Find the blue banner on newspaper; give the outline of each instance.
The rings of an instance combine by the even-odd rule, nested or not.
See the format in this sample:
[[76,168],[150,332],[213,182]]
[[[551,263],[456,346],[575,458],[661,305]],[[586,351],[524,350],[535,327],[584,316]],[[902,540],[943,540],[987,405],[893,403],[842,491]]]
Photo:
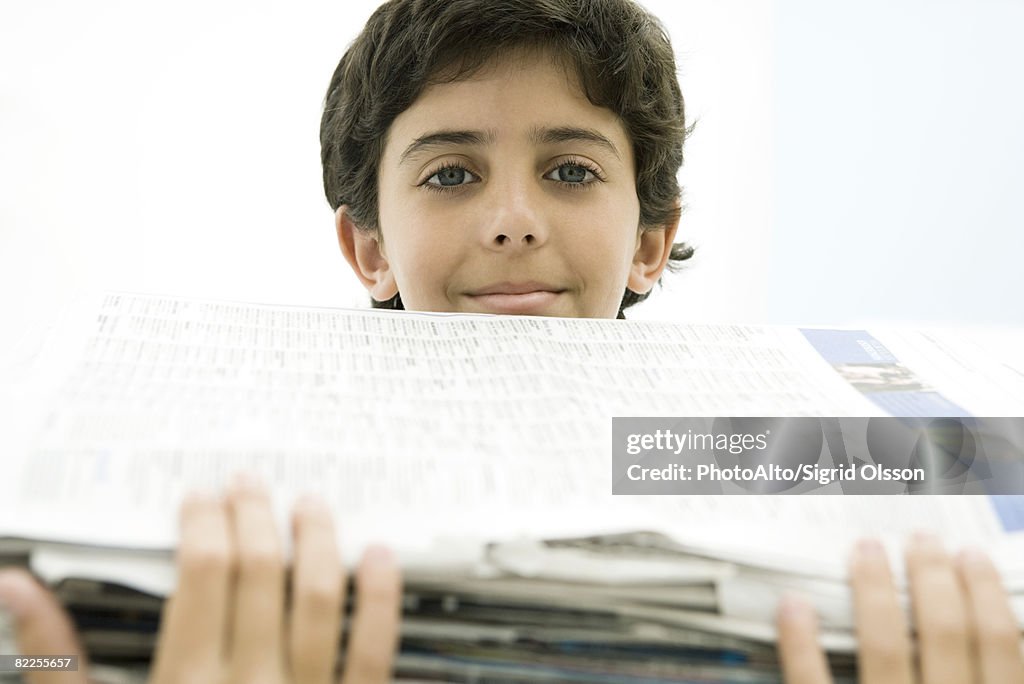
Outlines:
[[970,415],[967,411],[944,396],[901,362],[876,338],[865,330],[802,329],[802,334],[826,361],[857,390],[890,415],[919,417],[930,416],[961,417]]
[[[873,417],[867,418],[743,417],[613,418],[613,494],[915,494],[1024,495],[1024,418],[950,417]],[[1006,500],[1004,524],[1020,511],[1019,501]]]

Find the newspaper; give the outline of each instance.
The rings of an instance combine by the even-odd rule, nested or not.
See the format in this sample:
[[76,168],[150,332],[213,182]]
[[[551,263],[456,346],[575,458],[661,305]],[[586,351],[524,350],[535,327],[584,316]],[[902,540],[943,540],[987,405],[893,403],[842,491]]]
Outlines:
[[[77,305],[55,327],[48,343],[8,386],[3,414],[9,418],[0,536],[133,548],[166,549],[174,547],[176,503],[189,487],[217,487],[238,469],[255,470],[272,484],[281,516],[294,496],[312,489],[325,497],[346,524],[345,543],[355,551],[374,538],[419,554],[447,553],[452,539],[488,541],[646,529],[703,543],[718,527],[758,522],[778,530],[808,527],[850,535],[941,526],[946,534],[990,541],[1001,534],[999,519],[983,501],[878,501],[651,497],[611,497],[608,467],[611,416],[684,415],[883,416],[887,411],[850,377],[858,359],[836,358],[836,332],[765,326],[710,325],[392,312],[275,306],[107,292]],[[954,348],[940,336],[893,335],[893,346],[912,356],[891,364],[904,369],[901,379],[922,377],[901,394],[945,407],[972,396],[990,410],[992,397],[1002,397],[1002,415],[1024,415],[1024,374],[1014,365],[960,377],[937,392],[936,383],[968,359],[963,342]],[[920,359],[927,376],[913,370]]]
[[[236,470],[256,471],[270,484],[282,525],[291,499],[309,490],[322,494],[342,522],[341,541],[351,560],[371,541],[397,548],[414,606],[405,612],[399,674],[485,681],[561,681],[586,666],[631,682],[664,675],[726,681],[776,681],[771,614],[779,593],[796,587],[815,601],[838,682],[852,677],[849,594],[845,584],[845,555],[854,538],[867,535],[883,537],[895,559],[904,534],[934,529],[952,544],[983,544],[994,554],[1014,595],[1014,607],[1024,625],[1024,559],[1019,506],[984,497],[846,497],[612,496],[609,470],[612,416],[745,416],[1024,415],[1024,362],[1020,331],[826,330],[765,326],[706,325],[347,310],[239,303],[108,292],[76,305],[55,321],[44,345],[25,351],[5,372],[0,408],[7,421],[0,492],[0,551],[30,553],[35,572],[61,589],[65,602],[80,614],[120,606],[127,611],[117,631],[92,630],[83,636],[94,651],[116,659],[148,659],[159,598],[173,589],[176,505],[189,488],[217,488]],[[591,655],[562,651],[566,639]]]

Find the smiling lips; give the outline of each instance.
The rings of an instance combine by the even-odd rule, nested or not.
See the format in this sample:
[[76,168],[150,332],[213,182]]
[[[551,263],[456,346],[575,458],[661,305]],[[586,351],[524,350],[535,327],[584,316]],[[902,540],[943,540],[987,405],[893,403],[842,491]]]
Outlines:
[[537,282],[510,283],[506,282],[492,285],[473,292],[468,293],[475,303],[487,310],[494,313],[527,315],[536,313],[555,301],[565,289]]

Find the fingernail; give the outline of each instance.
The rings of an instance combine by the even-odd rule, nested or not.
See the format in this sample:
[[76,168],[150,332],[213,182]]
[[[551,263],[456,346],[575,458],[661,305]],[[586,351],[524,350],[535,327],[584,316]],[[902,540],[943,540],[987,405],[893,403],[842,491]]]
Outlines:
[[876,539],[870,538],[858,540],[855,548],[855,552],[858,557],[867,560],[874,560],[885,557],[885,550],[881,542]]
[[911,544],[921,546],[931,546],[940,545],[941,543],[938,536],[934,532],[922,530],[918,530],[911,535],[910,542]]
[[389,548],[381,545],[372,545],[366,548],[364,555],[364,561],[367,565],[376,566],[392,565],[394,561],[393,554]]
[[329,510],[326,502],[322,496],[314,492],[307,492],[300,495],[296,500],[295,505],[295,510],[303,512],[321,512]]
[[790,621],[800,621],[813,619],[813,609],[809,603],[803,597],[791,593],[787,593],[782,596],[779,602],[778,609],[780,618]]
[[253,474],[248,472],[236,472],[231,478],[230,485],[232,489],[244,491],[258,489],[263,486],[259,478]]
[[980,549],[976,547],[965,547],[959,554],[960,561],[965,565],[974,567],[987,566],[990,562],[989,557]]

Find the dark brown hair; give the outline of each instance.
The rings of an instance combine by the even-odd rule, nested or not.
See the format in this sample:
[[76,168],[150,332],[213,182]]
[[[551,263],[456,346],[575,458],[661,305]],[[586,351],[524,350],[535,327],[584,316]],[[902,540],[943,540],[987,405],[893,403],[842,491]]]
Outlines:
[[[630,0],[392,0],[379,7],[339,62],[328,89],[321,124],[321,153],[325,194],[333,210],[344,204],[360,230],[379,231],[377,176],[388,129],[397,116],[412,105],[428,84],[466,79],[496,57],[517,48],[537,48],[551,51],[573,66],[589,102],[618,114],[633,144],[641,226],[652,231],[677,218],[682,192],[675,177],[683,161],[683,142],[689,134],[670,41],[660,21]],[[678,242],[671,248],[670,269],[692,256],[693,248]],[[619,312],[648,297],[626,289]],[[400,295],[385,302],[373,302],[377,308],[402,308]]]

